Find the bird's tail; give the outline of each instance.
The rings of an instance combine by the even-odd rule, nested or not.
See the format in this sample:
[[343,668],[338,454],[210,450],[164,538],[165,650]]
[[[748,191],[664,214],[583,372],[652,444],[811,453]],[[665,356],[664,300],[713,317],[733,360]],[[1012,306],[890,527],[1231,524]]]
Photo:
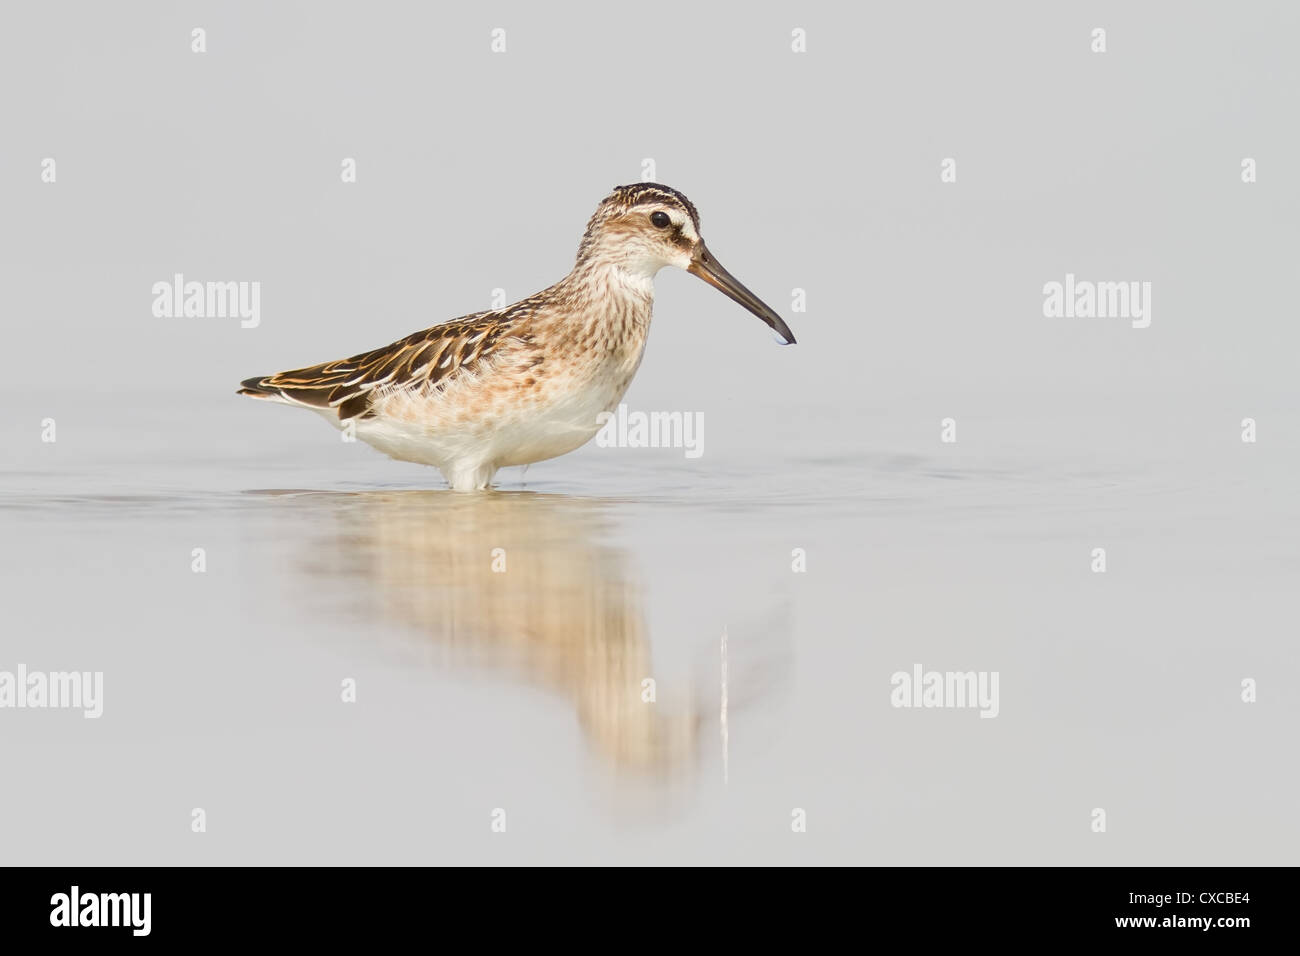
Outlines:
[[267,386],[267,376],[246,379],[241,382],[241,386],[237,391],[237,395],[245,395],[262,399],[283,401],[283,397],[278,389]]

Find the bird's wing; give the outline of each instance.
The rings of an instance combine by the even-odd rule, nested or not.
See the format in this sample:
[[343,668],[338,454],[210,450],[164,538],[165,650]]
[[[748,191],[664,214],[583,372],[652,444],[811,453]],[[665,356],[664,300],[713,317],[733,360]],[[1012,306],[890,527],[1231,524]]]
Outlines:
[[398,389],[441,390],[455,375],[472,372],[510,339],[515,338],[513,324],[497,313],[479,313],[419,331],[387,346],[344,359],[243,381],[239,394],[278,399],[319,409],[336,408],[340,420],[373,416],[372,399]]

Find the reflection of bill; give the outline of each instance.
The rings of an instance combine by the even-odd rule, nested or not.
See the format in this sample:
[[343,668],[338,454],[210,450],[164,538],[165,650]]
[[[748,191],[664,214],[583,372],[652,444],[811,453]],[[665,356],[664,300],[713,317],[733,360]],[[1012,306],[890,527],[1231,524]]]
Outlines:
[[717,713],[708,688],[699,688],[699,701],[657,690],[658,701],[647,703],[644,679],[654,677],[641,591],[623,551],[599,541],[605,529],[601,502],[519,492],[468,496],[431,492],[378,492],[348,496],[351,506],[333,510],[345,527],[317,544],[339,549],[335,555],[315,554],[311,563],[319,570],[363,578],[373,602],[370,612],[419,631],[442,646],[448,663],[508,669],[571,700],[586,735],[603,756],[619,768],[667,772],[694,760],[701,723]]

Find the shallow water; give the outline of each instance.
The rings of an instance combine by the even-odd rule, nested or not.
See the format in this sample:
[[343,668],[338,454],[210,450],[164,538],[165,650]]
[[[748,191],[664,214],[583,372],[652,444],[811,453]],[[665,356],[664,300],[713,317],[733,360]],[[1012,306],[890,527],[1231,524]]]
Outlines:
[[[162,408],[142,394],[66,395],[53,410],[19,394],[9,398],[0,493],[4,630],[0,667],[104,672],[104,714],[96,721],[71,711],[11,710],[1,716],[6,764],[4,855],[8,863],[445,862],[1278,863],[1295,857],[1295,596],[1299,558],[1293,436],[1244,446],[1231,413],[1187,396],[1134,405],[1060,401],[1027,409],[1018,396],[985,395],[948,446],[923,399],[858,409],[725,405],[709,411],[706,454],[691,461],[680,450],[595,448],[502,475],[500,491],[473,496],[444,492],[436,474],[343,442],[312,416],[222,397],[182,396]],[[891,675],[913,668],[999,673],[999,712],[891,707]],[[1242,679],[1258,680],[1259,702],[1240,702]],[[189,831],[193,807],[206,810],[207,834]],[[1107,834],[1089,831],[1095,807],[1108,812]],[[1094,547],[1107,549],[1107,573],[1090,571]],[[494,810],[505,810],[508,838],[490,832]],[[44,417],[57,420],[57,442],[39,441]],[[807,833],[790,832],[794,808],[807,811]],[[1278,402],[1269,421],[1294,420],[1295,408]],[[350,678],[357,702],[340,700]]]

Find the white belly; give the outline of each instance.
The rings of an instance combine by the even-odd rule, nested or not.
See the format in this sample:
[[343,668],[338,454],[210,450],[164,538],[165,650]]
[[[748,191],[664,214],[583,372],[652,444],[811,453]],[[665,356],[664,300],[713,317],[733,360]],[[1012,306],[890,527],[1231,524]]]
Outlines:
[[495,391],[486,381],[473,395],[442,394],[432,398],[391,399],[376,408],[377,416],[354,420],[356,437],[395,459],[436,466],[457,491],[485,488],[498,468],[541,462],[573,451],[591,439],[601,429],[600,413],[614,410],[625,393],[640,359],[582,383],[551,383],[527,394],[516,390]]

